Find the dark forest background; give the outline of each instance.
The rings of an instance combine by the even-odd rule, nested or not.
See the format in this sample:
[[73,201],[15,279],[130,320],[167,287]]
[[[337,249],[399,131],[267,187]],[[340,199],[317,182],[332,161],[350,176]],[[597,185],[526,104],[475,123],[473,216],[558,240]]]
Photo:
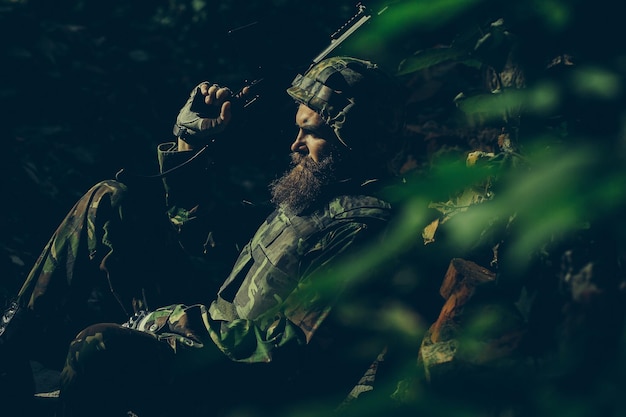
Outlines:
[[[255,180],[249,186],[258,188],[285,166],[284,156],[293,133],[290,104],[283,92],[295,74],[307,67],[312,57],[329,43],[330,35],[356,13],[355,1],[322,1],[311,3],[292,1],[82,1],[4,0],[0,5],[0,94],[5,150],[2,167],[3,200],[0,226],[2,278],[13,291],[60,219],[83,192],[96,181],[112,177],[122,168],[147,175],[156,171],[155,145],[172,139],[171,129],[176,115],[192,87],[201,80],[216,81],[236,88],[262,76],[262,105],[254,106],[251,126],[267,138],[267,157],[258,158],[254,141],[247,141],[240,155],[242,174]],[[391,5],[378,21],[338,51],[373,59],[392,73],[416,51],[448,44],[469,28],[482,27],[504,16],[509,29],[525,42],[525,65],[536,84],[546,75],[542,71],[551,60],[567,54],[586,64],[587,74],[581,71],[576,78],[550,74],[560,107],[554,113],[573,107],[585,117],[586,129],[612,134],[606,144],[597,137],[584,138],[598,147],[623,152],[619,141],[621,108],[615,106],[623,96],[624,49],[619,36],[620,22],[611,3],[603,1],[504,2],[483,0],[413,1],[376,2],[367,5],[375,12]],[[413,143],[434,148],[441,144],[432,138],[456,136],[470,148],[494,146],[486,139],[452,130],[458,126],[439,126],[417,132],[414,127],[433,114],[450,114],[455,93],[484,84],[483,74],[460,74],[434,65],[401,78],[413,92],[408,105],[427,101],[428,106],[409,112]]]
[[[66,0],[3,0],[0,4],[0,116],[5,152],[1,162],[2,198],[0,209],[0,301],[13,296],[56,226],[78,198],[95,182],[113,177],[121,169],[146,175],[157,172],[156,145],[174,139],[171,131],[177,113],[198,81],[209,80],[237,89],[250,80],[264,78],[257,90],[261,99],[246,112],[245,122],[226,141],[238,157],[224,175],[255,198],[264,198],[267,183],[285,168],[293,134],[293,105],[284,93],[294,75],[306,69],[313,57],[329,43],[330,35],[356,13],[356,1],[341,0],[308,2],[292,0],[164,0],[110,1]],[[541,248],[553,235],[566,233],[583,221],[599,222],[621,251],[626,231],[624,224],[625,88],[626,60],[621,17],[616,3],[601,1],[377,0],[366,5],[375,11],[385,10],[334,53],[352,54],[378,62],[408,88],[405,147],[398,159],[399,172],[407,177],[433,168],[443,153],[463,154],[471,150],[532,155],[538,168],[529,175],[514,178],[514,192],[503,192],[499,205],[477,213],[452,240],[461,246],[479,236],[486,221],[516,208],[524,214],[515,243],[517,259]],[[405,207],[453,192],[477,178],[461,178],[452,166],[438,172],[428,188],[415,188],[396,197]],[[422,245],[421,228],[427,225],[425,218],[408,219],[403,245]],[[586,415],[567,409],[561,415]],[[624,385],[611,385],[611,396]]]

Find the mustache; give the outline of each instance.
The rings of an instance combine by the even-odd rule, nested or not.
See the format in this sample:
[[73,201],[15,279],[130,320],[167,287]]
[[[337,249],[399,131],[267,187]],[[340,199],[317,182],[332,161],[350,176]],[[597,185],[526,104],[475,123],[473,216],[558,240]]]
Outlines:
[[301,164],[304,164],[317,163],[308,155],[296,152],[292,152],[290,156],[291,158],[291,166],[294,167]]

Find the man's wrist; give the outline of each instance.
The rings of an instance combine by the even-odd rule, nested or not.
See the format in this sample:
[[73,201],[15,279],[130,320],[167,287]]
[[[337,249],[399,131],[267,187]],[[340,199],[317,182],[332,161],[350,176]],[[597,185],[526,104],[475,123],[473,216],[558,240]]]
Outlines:
[[194,149],[194,147],[179,137],[177,143],[177,147],[178,151],[189,151]]

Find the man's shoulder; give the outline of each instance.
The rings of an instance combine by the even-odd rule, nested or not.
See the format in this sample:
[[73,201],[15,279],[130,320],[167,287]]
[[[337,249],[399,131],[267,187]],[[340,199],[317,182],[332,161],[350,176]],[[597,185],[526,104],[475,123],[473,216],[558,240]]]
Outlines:
[[382,220],[389,220],[392,213],[392,207],[390,203],[372,195],[359,194],[353,195],[341,195],[334,198],[328,203],[328,211],[331,217],[337,219],[362,218],[374,218]]

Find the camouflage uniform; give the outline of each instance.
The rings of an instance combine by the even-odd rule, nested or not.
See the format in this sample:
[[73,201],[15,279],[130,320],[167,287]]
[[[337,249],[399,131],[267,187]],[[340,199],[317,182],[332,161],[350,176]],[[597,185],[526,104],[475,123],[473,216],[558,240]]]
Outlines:
[[[243,404],[274,406],[303,398],[326,399],[338,406],[372,363],[379,364],[384,343],[353,318],[338,313],[340,300],[368,307],[380,302],[380,280],[359,279],[358,283],[346,279],[339,260],[360,261],[355,257],[362,246],[382,236],[392,212],[390,205],[378,197],[379,182],[374,180],[382,170],[381,153],[391,130],[370,122],[396,120],[378,116],[379,103],[389,101],[389,90],[368,81],[379,78],[377,67],[369,62],[339,58],[325,62],[326,71],[309,70],[319,83],[341,81],[336,93],[321,88],[318,102],[303,94],[310,84],[298,76],[288,93],[298,101],[323,106],[318,111],[363,170],[359,179],[334,183],[332,193],[299,215],[280,207],[271,213],[239,253],[231,273],[222,273],[218,264],[229,264],[242,230],[250,230],[242,219],[253,219],[257,216],[239,216],[216,199],[222,179],[207,158],[207,147],[194,151],[178,152],[174,143],[161,144],[158,151],[161,175],[150,178],[127,176],[98,184],[83,197],[57,230],[21,291],[17,302],[29,311],[64,347],[68,334],[79,334],[72,340],[61,375],[63,415],[113,415],[129,411],[149,414],[167,408],[153,397],[165,388],[173,395],[199,399],[194,404],[207,403],[210,409]],[[166,205],[153,201],[155,178],[164,178]],[[189,384],[189,376],[200,376],[199,383]],[[342,92],[354,89],[355,97],[344,97]],[[366,271],[364,278],[376,277],[375,271]],[[202,401],[209,394],[217,401]],[[326,120],[340,109],[336,119]]]
[[[68,343],[79,330],[89,324],[102,321],[119,321],[132,314],[134,305],[140,306],[146,293],[141,291],[152,280],[157,283],[157,266],[147,261],[149,253],[157,256],[165,250],[163,234],[167,232],[166,228],[154,227],[155,223],[163,225],[164,217],[159,220],[149,208],[138,210],[140,206],[132,201],[136,195],[129,192],[127,186],[117,181],[110,180],[101,182],[92,187],[73,207],[59,226],[45,247],[18,294],[17,304],[27,313],[24,318],[28,325],[28,334],[20,335],[28,338],[20,343],[29,351],[29,355],[54,367],[60,367]],[[45,346],[36,341],[44,337],[48,342]]]
[[[178,376],[189,376],[207,369],[207,375],[219,375],[219,380],[230,383],[223,385],[224,392],[216,393],[224,404],[227,396],[241,404],[240,394],[250,384],[245,397],[256,404],[272,401],[253,374],[262,372],[262,384],[296,399],[303,395],[335,395],[337,405],[383,348],[378,345],[362,356],[338,354],[356,334],[345,330],[332,340],[328,333],[338,324],[328,317],[340,287],[348,286],[332,273],[333,260],[354,251],[363,243],[379,235],[392,213],[389,203],[369,194],[376,186],[345,187],[353,194],[339,195],[307,214],[295,215],[282,208],[276,209],[262,224],[253,237],[243,248],[230,274],[217,293],[217,298],[209,303],[172,304],[147,313],[143,311],[124,324],[98,324],[85,329],[72,341],[62,375],[62,395],[73,408],[65,410],[68,415],[78,414],[76,410],[108,393],[116,398],[131,397],[132,405],[116,401],[117,405],[146,412],[154,402],[150,400],[156,388],[164,385],[170,365]],[[176,182],[183,179],[169,176],[166,182],[170,219],[178,231],[186,230],[187,223],[199,220],[173,201],[185,200],[177,193]],[[175,151],[172,143],[160,146],[159,155],[163,172],[190,154]],[[334,281],[332,294],[316,284]],[[136,386],[137,374],[146,382]],[[184,383],[185,394],[194,390]],[[237,384],[239,388],[232,392],[232,384]],[[136,350],[128,348],[135,345],[142,346]],[[200,384],[196,389],[209,388]]]

